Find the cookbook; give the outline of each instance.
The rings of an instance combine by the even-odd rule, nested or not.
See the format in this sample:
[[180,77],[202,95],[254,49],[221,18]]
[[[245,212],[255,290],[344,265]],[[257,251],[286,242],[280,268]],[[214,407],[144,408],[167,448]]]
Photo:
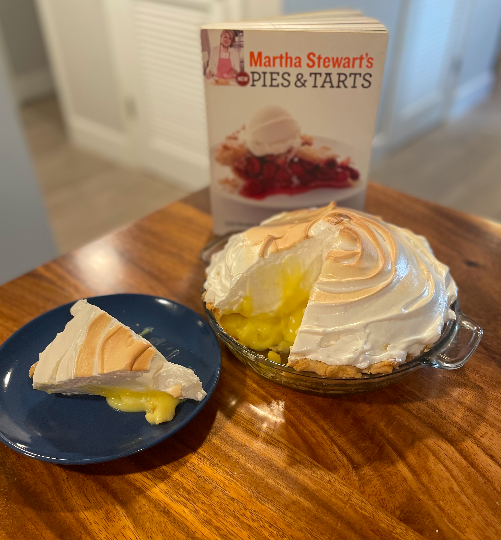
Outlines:
[[355,10],[338,10],[263,21],[223,23],[204,25],[201,30],[201,40],[211,171],[211,200],[215,234],[219,235],[248,228],[279,212],[323,205],[333,201],[342,206],[363,210],[369,164],[388,36],[385,26]]

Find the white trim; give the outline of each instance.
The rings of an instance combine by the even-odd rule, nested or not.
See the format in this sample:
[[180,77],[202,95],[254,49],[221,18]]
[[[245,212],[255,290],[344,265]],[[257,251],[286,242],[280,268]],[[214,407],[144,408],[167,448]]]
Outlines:
[[164,140],[152,138],[150,141],[149,147],[154,151],[159,151],[174,158],[179,159],[194,164],[198,169],[209,171],[210,163],[208,156],[208,150],[202,154],[196,153],[190,149],[181,147]]
[[457,118],[465,113],[480,103],[488,97],[494,89],[496,77],[493,71],[486,71],[477,76],[456,88],[452,98],[452,103],[449,111],[448,118],[453,119]]
[[58,101],[61,108],[65,124],[69,126],[69,121],[72,115],[73,111],[69,89],[69,84],[65,75],[64,61],[61,49],[59,43],[59,34],[57,25],[54,19],[54,8],[53,3],[49,0],[36,0],[36,5],[41,24],[42,32],[49,55],[49,60],[51,69],[58,95]]
[[[240,13],[238,17],[239,19],[250,20],[261,20],[276,17],[284,16],[284,6],[285,0],[253,0],[246,2],[236,2],[239,6]],[[229,7],[235,2],[232,0],[226,0]]]
[[19,102],[25,102],[44,97],[53,93],[55,89],[53,79],[50,71],[48,67],[26,73],[22,75],[16,75],[14,85],[15,83],[16,92]]
[[[138,126],[138,114],[142,114],[141,104],[138,99],[138,92],[137,88],[140,72],[136,71],[138,64],[137,51],[131,38],[133,34],[133,20],[134,1],[128,0],[104,0],[102,5],[108,31],[109,45],[117,83],[117,92],[122,104],[121,109],[124,128],[129,147],[129,162],[136,166],[141,166],[141,137]],[[134,109],[127,114],[123,106],[127,103]]]
[[[388,141],[386,135],[381,132],[375,135],[373,139],[372,145],[370,165],[370,170],[375,167],[387,156],[389,149]],[[370,172],[369,177],[370,179]]]
[[175,5],[181,7],[188,8],[205,11],[210,11],[212,7],[213,0],[154,0],[158,3],[166,4],[170,6]]
[[177,150],[172,146],[167,144],[163,141],[153,140],[150,144],[141,166],[146,169],[151,171],[167,182],[174,184],[187,191],[195,191],[208,186],[210,182],[208,157],[204,155],[196,155],[191,152]]
[[76,117],[74,115],[67,119],[69,122],[69,132],[72,140],[76,145],[89,150],[104,157],[126,165],[134,165],[134,156],[131,151],[129,138],[125,133],[115,130],[83,117]]

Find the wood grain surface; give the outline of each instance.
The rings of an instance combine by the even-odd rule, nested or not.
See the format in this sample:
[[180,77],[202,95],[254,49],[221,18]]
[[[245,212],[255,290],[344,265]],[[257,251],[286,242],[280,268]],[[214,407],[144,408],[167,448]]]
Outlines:
[[[371,185],[366,210],[427,236],[438,258],[449,265],[459,287],[462,310],[482,325],[485,333],[479,348],[463,369],[452,371],[423,368],[391,387],[369,393],[338,397],[320,397],[295,392],[262,379],[223,348],[223,372],[216,391],[197,418],[169,439],[139,454],[107,463],[83,466],[63,466],[37,461],[0,445],[0,539],[58,538],[135,539],[157,538],[244,539],[254,538],[313,539],[501,539],[501,282],[501,226]],[[168,297],[202,313],[200,294],[205,272],[198,253],[211,237],[211,219],[207,211],[206,191],[171,205],[145,219],[44,266],[0,288],[0,343],[37,315],[78,298],[110,293],[135,292]]]

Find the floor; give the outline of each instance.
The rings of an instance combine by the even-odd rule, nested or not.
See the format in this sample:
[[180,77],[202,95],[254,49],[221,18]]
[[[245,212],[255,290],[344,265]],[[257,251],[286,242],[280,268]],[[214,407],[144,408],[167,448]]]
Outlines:
[[372,169],[370,178],[376,182],[403,192],[450,207],[501,222],[501,84],[499,84],[494,94],[486,101],[459,119],[443,125],[401,149]]
[[100,157],[75,147],[68,140],[56,99],[47,99],[22,107],[21,116],[25,131],[54,235],[60,254],[66,253],[99,237],[136,220],[184,196],[188,193],[159,179],[139,171],[122,167]]
[[[47,99],[22,107],[21,116],[53,230],[60,253],[68,252],[185,196],[186,192],[164,181],[139,171],[122,167],[71,145],[67,137],[56,99]],[[442,126],[398,151],[373,168],[370,179],[386,186],[447,206],[501,222],[501,91],[497,91],[490,99],[457,121]]]

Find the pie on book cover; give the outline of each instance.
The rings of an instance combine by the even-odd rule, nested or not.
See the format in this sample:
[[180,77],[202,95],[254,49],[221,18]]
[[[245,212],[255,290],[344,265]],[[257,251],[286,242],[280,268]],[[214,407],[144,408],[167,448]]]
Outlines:
[[300,30],[214,29],[207,25],[201,32],[204,83],[206,100],[211,171],[211,200],[215,234],[219,235],[253,226],[275,213],[292,209],[324,205],[333,200],[341,206],[363,209],[369,163],[387,43],[387,33],[381,24],[382,31],[318,31],[313,27]]

